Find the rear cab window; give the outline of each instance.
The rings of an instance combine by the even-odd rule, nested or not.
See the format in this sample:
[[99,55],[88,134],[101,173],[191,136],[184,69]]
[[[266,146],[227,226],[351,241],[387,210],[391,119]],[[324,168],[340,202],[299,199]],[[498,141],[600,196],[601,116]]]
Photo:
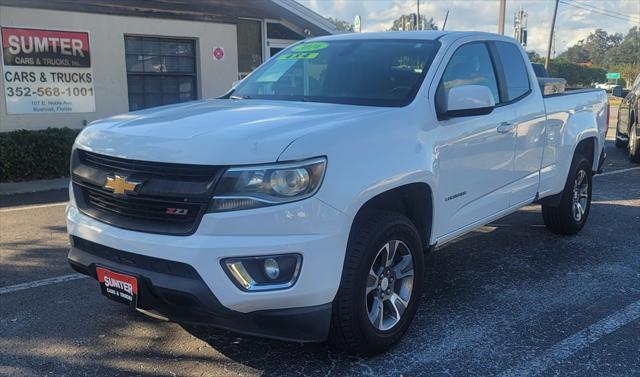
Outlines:
[[519,48],[515,44],[499,41],[495,41],[496,50],[502,65],[506,90],[506,97],[504,102],[514,101],[528,94],[531,90],[528,71]]

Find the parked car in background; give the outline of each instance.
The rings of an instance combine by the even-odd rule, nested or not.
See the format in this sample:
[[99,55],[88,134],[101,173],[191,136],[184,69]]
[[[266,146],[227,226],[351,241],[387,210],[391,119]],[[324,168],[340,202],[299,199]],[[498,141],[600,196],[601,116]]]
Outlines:
[[611,91],[613,87],[617,86],[616,85],[615,83],[611,83],[607,82],[608,83],[599,83],[594,86],[599,89],[603,89],[607,91]]
[[640,121],[640,73],[636,78],[628,93],[622,101],[619,108],[618,119],[616,127],[616,138],[615,143],[616,147],[621,148],[626,147],[630,161],[640,164]]
[[304,342],[329,341],[352,353],[369,355],[384,351],[401,339],[417,310],[425,283],[424,252],[535,202],[541,204],[544,223],[551,232],[565,235],[580,232],[589,217],[593,175],[602,167],[608,116],[607,94],[591,88],[544,96],[525,52],[514,39],[484,32],[426,32],[354,33],[306,40],[281,51],[222,97],[150,109],[94,122],[79,134],[72,152],[70,198],[66,218],[72,246],[67,259],[75,270],[99,280],[103,294],[147,314],[176,321],[201,323],[249,334]]

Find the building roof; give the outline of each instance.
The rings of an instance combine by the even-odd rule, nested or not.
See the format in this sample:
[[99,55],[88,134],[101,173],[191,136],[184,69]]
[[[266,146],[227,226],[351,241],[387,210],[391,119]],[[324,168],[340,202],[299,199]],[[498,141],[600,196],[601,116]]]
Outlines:
[[238,19],[249,18],[285,20],[303,29],[307,29],[315,36],[332,34],[337,32],[335,26],[318,14],[293,0],[144,0],[0,0],[0,5],[16,7],[107,14],[125,16],[150,17],[224,23],[236,23]]

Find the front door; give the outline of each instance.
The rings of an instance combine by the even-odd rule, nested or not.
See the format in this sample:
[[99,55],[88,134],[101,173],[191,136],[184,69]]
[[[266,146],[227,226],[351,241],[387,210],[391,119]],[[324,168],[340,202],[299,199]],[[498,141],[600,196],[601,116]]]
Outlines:
[[480,42],[473,42],[460,46],[452,56],[441,78],[436,98],[445,98],[449,89],[461,85],[485,85],[492,91],[497,106],[490,114],[484,115],[460,117],[441,120],[439,126],[445,138],[439,142],[437,153],[439,189],[434,199],[443,210],[440,214],[444,220],[438,222],[437,237],[443,237],[507,209],[509,205],[510,188],[509,184],[514,181],[515,127],[514,122],[516,115],[513,106],[500,106],[500,97],[494,68],[487,44]]

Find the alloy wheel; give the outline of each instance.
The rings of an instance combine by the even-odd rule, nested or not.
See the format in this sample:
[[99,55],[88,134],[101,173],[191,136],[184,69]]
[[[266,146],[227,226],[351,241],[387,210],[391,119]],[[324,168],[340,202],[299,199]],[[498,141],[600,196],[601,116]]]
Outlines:
[[581,222],[584,216],[587,207],[589,192],[588,194],[589,185],[587,177],[587,173],[583,170],[579,170],[577,174],[574,182],[573,191],[573,200],[572,209],[573,217],[576,222]]
[[386,331],[391,329],[399,323],[410,301],[413,288],[414,276],[414,265],[411,251],[405,243],[399,240],[390,240],[377,253],[368,273],[365,295],[367,314],[372,325],[379,331]]

